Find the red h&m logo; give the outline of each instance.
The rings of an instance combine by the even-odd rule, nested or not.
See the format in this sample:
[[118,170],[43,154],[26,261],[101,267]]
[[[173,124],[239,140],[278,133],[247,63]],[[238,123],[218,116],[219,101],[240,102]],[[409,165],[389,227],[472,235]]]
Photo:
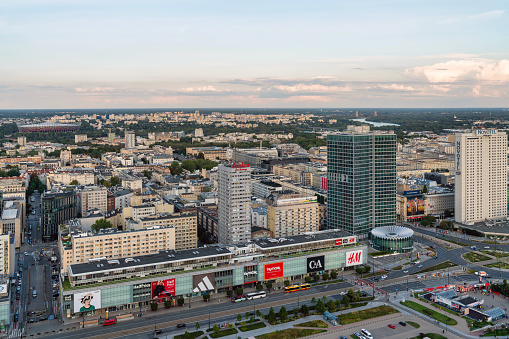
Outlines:
[[335,239],[335,244],[336,246],[341,245],[342,245],[343,242],[342,239],[337,239],[336,241]]
[[361,264],[362,258],[362,251],[357,251],[353,252],[348,252],[347,255],[347,265],[352,265]]
[[349,239],[350,244],[351,243],[355,242],[355,238],[353,237]]

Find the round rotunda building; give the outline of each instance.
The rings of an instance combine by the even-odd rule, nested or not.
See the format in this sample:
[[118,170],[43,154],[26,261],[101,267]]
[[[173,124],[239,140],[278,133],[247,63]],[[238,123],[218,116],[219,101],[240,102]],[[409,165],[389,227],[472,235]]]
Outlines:
[[398,226],[386,226],[374,228],[370,233],[370,241],[372,247],[379,251],[404,253],[413,251],[413,239],[414,231],[406,227]]

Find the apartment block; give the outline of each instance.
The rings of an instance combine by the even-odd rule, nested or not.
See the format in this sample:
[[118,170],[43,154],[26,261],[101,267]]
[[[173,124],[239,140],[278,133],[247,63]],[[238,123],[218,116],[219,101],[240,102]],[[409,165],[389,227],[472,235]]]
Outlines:
[[101,187],[94,186],[90,187],[85,187],[81,189],[77,194],[78,204],[78,211],[83,214],[87,211],[93,209],[97,209],[103,214],[107,212],[107,196],[108,192],[106,187]]
[[1,215],[0,226],[0,234],[12,234],[14,238],[16,248],[19,248],[24,241],[24,237],[26,218],[26,203],[24,199],[16,198],[10,198],[3,201],[3,207]]
[[41,224],[42,236],[44,241],[51,241],[57,238],[59,225],[77,217],[77,201],[75,192],[71,190],[66,191],[60,191],[56,192],[50,191],[44,192],[41,200],[42,220]]
[[16,270],[15,259],[15,245],[14,234],[6,234],[0,235],[0,275],[9,275],[9,276],[14,274]]

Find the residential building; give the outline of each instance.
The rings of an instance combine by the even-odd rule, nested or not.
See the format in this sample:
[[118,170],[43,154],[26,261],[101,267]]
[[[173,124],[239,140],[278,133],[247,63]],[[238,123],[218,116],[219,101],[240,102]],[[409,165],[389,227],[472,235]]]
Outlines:
[[4,234],[0,235],[0,275],[5,276],[5,275],[12,276],[16,272],[15,249],[15,244],[14,233]]
[[55,170],[48,173],[47,178],[47,184],[49,189],[56,183],[60,183],[65,185],[69,185],[72,181],[77,181],[79,185],[92,185],[96,184],[96,178],[94,173],[90,170]]
[[3,206],[1,215],[0,226],[0,234],[13,234],[15,242],[15,247],[19,249],[24,241],[24,236],[26,220],[26,201],[22,198],[10,198],[3,200]]
[[72,154],[70,150],[61,150],[60,157],[62,167],[63,166],[67,166],[67,164],[70,164],[72,159]]
[[478,129],[468,133],[456,133],[455,138],[455,207],[455,220],[460,223],[469,224],[489,219],[499,219],[507,217],[507,152],[508,148],[507,141],[507,134],[494,129]]
[[302,197],[298,194],[286,191],[279,193],[274,193],[267,198],[267,227],[272,233],[275,238],[291,236],[303,234],[307,232],[317,232],[319,228],[318,209],[319,205],[315,196],[309,197]]
[[250,206],[251,198],[251,169],[248,164],[234,164],[227,165],[218,165],[219,179],[218,193],[219,197],[218,208],[218,242],[223,245],[233,244],[246,243],[250,240],[251,220]]
[[349,126],[345,132],[327,135],[327,167],[328,171],[327,186],[327,212],[328,228],[333,229],[339,228],[365,239],[374,227],[393,226],[396,222],[396,136],[393,132],[377,131],[370,131],[369,126]]
[[26,191],[28,188],[30,177],[27,172],[23,172],[17,177],[0,177],[0,192],[3,198],[14,197],[19,197],[25,199],[26,195]]
[[283,189],[281,184],[273,182],[273,181],[266,179],[262,179],[261,181],[257,181],[253,180],[252,185],[252,187],[253,195],[258,198],[263,199],[267,198],[268,196],[274,192],[281,192]]
[[199,206],[196,208],[197,214],[197,224],[198,228],[207,233],[211,241],[216,242],[218,237],[218,219],[217,208],[216,204],[211,206]]
[[75,143],[87,142],[88,139],[86,134],[79,134],[75,135]]
[[227,150],[225,148],[219,147],[187,147],[186,150],[186,154],[195,156],[196,158],[201,153],[206,160],[213,160],[217,159],[224,160],[226,159]]
[[78,206],[78,212],[82,214],[92,209],[98,209],[104,215],[107,211],[107,196],[108,192],[106,187],[90,186],[84,186],[79,189],[77,194]]
[[25,136],[19,136],[17,140],[18,144],[21,146],[26,146],[27,142],[27,140]]
[[51,241],[56,239],[58,235],[58,229],[59,225],[77,217],[77,200],[76,193],[72,190],[66,190],[64,191],[47,191],[43,193],[41,200],[41,211],[42,209],[41,228],[43,241]]
[[130,131],[126,131],[125,134],[125,148],[127,149],[131,149],[136,148],[136,138],[135,133]]

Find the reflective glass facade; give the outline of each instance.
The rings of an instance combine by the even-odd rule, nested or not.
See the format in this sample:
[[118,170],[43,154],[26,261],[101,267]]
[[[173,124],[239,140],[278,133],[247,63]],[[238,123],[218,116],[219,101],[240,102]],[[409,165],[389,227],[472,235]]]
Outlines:
[[345,133],[343,134],[330,134],[327,139],[328,184],[327,189],[327,216],[329,228],[334,229],[342,229],[363,238],[367,237],[371,228],[394,225],[396,221],[396,134],[360,133]]
[[394,252],[403,253],[407,252],[411,252],[413,248],[413,236],[403,237],[389,237],[377,236],[371,233],[370,238],[372,247],[379,251]]

